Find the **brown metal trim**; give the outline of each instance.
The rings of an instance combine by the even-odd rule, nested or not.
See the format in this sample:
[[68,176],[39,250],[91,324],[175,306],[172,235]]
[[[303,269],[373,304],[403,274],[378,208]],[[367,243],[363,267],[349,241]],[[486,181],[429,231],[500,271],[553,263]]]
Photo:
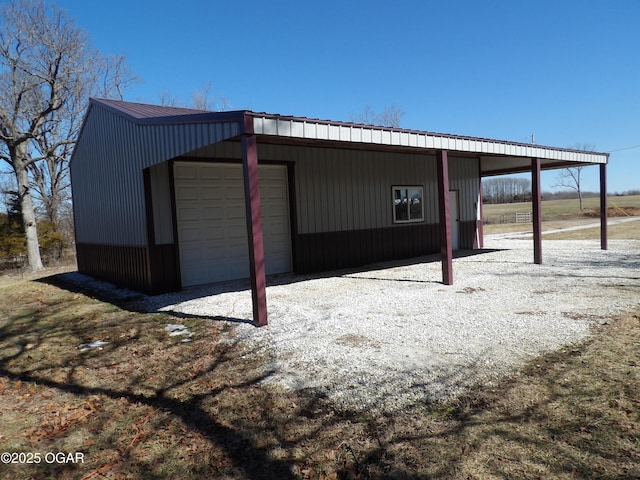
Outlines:
[[439,206],[439,214],[440,248],[442,263],[442,277],[444,285],[453,285],[452,254],[452,245],[450,219],[449,190],[448,157],[448,152],[444,150],[438,150],[436,153],[437,175]]
[[600,164],[600,209],[601,213],[600,217],[601,223],[601,250],[608,250],[608,211],[607,188],[607,164]]
[[[482,177],[486,177],[520,173],[527,173],[531,171],[531,166],[524,166],[522,167],[508,168],[497,170],[485,171],[481,171],[480,174]],[[541,170],[546,170],[579,166],[602,165],[598,163],[576,162],[555,162],[551,163],[547,163],[543,165],[541,163]],[[514,158],[512,157],[504,156],[507,158]],[[524,158],[522,157],[514,157],[517,158]]]
[[531,159],[532,189],[532,204],[533,220],[534,264],[542,264],[542,218],[541,195],[541,183],[540,178],[541,166],[541,162],[539,158]]
[[260,191],[257,146],[257,139],[253,132],[253,121],[251,117],[245,115],[244,122],[244,130],[242,134],[242,157],[247,230],[248,235],[250,270],[250,277],[252,290],[253,318],[255,326],[267,326],[266,283],[262,223],[260,204]]
[[480,216],[477,227],[478,239],[478,245],[473,248],[484,248],[484,244],[483,215],[483,200],[482,177],[479,177],[479,196],[478,194]]
[[176,163],[186,162],[199,163],[210,163],[231,164],[242,165],[242,158],[229,158],[207,157],[178,156],[171,160]]
[[298,232],[297,209],[297,197],[295,175],[295,163],[290,161],[287,165],[288,197],[289,203],[290,238],[292,267],[294,272],[298,272],[298,250],[297,241],[298,237],[297,232]]
[[[242,158],[216,157],[203,157],[181,156],[171,160],[178,163],[182,162],[203,163],[210,163],[231,164],[242,165]],[[262,160],[258,160],[259,165],[290,165],[295,163],[295,161],[279,160]]]
[[150,170],[148,167],[143,170],[143,179],[144,197],[145,220],[147,244],[147,253],[148,257],[147,266],[148,271],[147,272],[148,278],[153,279],[153,275],[151,269],[151,263],[150,258],[151,254],[150,250],[156,245],[155,238],[155,229],[153,213],[153,205]]
[[176,197],[175,186],[174,160],[169,160],[168,162],[170,191],[171,213],[171,217],[173,229],[173,237],[175,249],[175,257],[174,261],[175,271],[175,279],[176,285],[180,288],[182,288],[181,266],[180,261],[180,245],[178,233]]
[[171,244],[157,245],[155,237],[155,225],[153,213],[153,199],[151,185],[150,169],[148,168],[143,170],[144,191],[145,199],[145,212],[147,239],[147,250],[146,248],[147,260],[146,262],[148,285],[145,292],[152,294],[158,294],[180,290],[180,277],[176,277],[177,265],[176,254],[177,250],[176,245],[176,236]]
[[476,220],[464,221],[460,220],[459,223],[459,250],[470,249],[477,249],[477,235],[478,221]]

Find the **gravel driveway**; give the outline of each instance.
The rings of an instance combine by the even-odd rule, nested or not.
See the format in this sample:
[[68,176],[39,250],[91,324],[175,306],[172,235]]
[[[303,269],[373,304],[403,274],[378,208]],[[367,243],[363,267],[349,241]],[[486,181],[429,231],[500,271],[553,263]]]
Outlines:
[[[421,263],[377,265],[366,271],[335,272],[329,277],[280,277],[268,289],[269,326],[261,328],[238,322],[234,334],[244,342],[251,342],[268,353],[274,373],[268,380],[292,389],[316,389],[334,401],[337,407],[359,410],[393,411],[415,402],[446,399],[454,396],[470,385],[489,382],[539,355],[585,339],[593,327],[612,315],[640,308],[640,241],[610,241],[609,251],[601,251],[596,241],[543,241],[543,265],[533,265],[532,242],[487,236],[484,253],[454,258],[454,286],[441,285],[441,265],[437,257],[423,258]],[[251,319],[251,294],[238,283],[189,289],[181,293],[151,297],[146,302],[147,309],[235,319]]]

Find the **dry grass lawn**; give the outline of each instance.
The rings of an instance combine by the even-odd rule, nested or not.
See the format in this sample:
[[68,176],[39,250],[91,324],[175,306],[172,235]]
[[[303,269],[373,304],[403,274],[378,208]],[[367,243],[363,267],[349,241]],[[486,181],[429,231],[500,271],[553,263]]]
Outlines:
[[[40,454],[40,463],[0,464],[1,478],[146,479],[170,478],[193,479],[394,479],[595,478],[624,479],[640,477],[640,312],[610,319],[588,342],[537,360],[520,373],[488,388],[479,388],[453,403],[416,406],[388,416],[338,413],[323,399],[308,393],[285,392],[260,383],[270,374],[260,356],[233,342],[232,326],[197,318],[178,318],[165,314],[145,314],[65,287],[56,276],[39,280],[15,279],[0,282],[0,452]],[[83,453],[84,463],[45,463],[46,452]],[[164,326],[181,322],[199,333],[189,342],[169,335]],[[100,348],[82,352],[80,345],[100,340],[107,342]]]
[[[564,200],[542,201],[543,220],[542,225],[543,232],[599,223],[599,199],[591,198],[584,201],[585,211],[580,211],[578,200]],[[515,212],[525,213],[532,211],[530,202],[507,204],[483,205],[485,222],[484,229],[485,234],[511,233],[532,231],[532,223],[513,223]],[[610,219],[615,217],[622,218],[629,216],[640,216],[640,195],[632,196],[610,197],[609,202],[608,214]],[[595,240],[600,238],[600,226],[596,227],[545,234],[543,238],[547,240]],[[640,240],[640,220],[608,227],[609,239],[618,240]],[[501,223],[500,218],[507,219],[506,223]]]
[[[596,227],[560,231],[553,233],[547,233],[543,235],[543,240],[600,240],[600,226]],[[634,221],[608,226],[608,238],[611,240],[640,240],[640,219]],[[532,224],[495,224],[489,225],[484,228],[485,235],[505,233],[526,232],[532,232],[532,231]],[[545,232],[552,230],[564,229],[583,225],[590,225],[594,223],[592,219],[590,220],[578,220],[556,221],[543,222],[542,230]],[[533,238],[531,233],[531,235],[522,237],[524,240]]]
[[[608,238],[612,240],[640,240],[640,220],[614,225],[608,226]],[[546,240],[595,240],[600,238],[600,227],[588,228],[577,230],[570,230],[561,232],[545,234],[543,238]]]
[[[583,201],[584,212],[580,210],[578,199],[542,201],[542,215],[544,221],[569,220],[595,216],[599,216],[599,198],[588,198]],[[483,215],[486,224],[500,223],[500,217],[512,218],[516,212],[523,213],[532,212],[532,202],[523,202],[519,203],[495,204],[483,204]],[[611,216],[640,215],[640,194],[631,196],[616,196],[608,197],[609,208],[607,213]]]

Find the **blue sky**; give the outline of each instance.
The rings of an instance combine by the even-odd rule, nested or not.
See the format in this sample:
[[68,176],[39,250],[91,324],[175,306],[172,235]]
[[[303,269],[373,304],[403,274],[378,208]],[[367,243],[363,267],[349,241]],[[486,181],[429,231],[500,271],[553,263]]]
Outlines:
[[[591,144],[598,151],[612,152],[608,172],[610,192],[640,188],[640,0],[585,0],[381,1],[377,0],[271,1],[138,0],[99,2],[83,0],[56,0],[57,7],[67,10],[103,54],[126,54],[131,68],[143,81],[128,91],[125,100],[158,103],[163,92],[187,101],[193,93],[211,82],[212,97],[226,97],[231,108],[348,121],[368,105],[379,111],[396,104],[405,112],[401,122],[404,128],[526,142],[534,135],[536,143],[561,147]],[[597,191],[599,186],[597,166],[585,169],[584,189]],[[543,172],[543,188],[550,190],[559,172]]]

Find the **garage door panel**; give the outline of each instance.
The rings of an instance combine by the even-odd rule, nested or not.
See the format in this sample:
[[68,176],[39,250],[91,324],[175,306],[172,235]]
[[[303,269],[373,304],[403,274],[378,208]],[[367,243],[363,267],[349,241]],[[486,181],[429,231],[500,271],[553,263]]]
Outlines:
[[186,244],[193,242],[199,242],[201,239],[201,230],[197,228],[183,228],[178,231],[182,243],[183,242]]
[[199,197],[203,200],[209,200],[215,202],[221,202],[224,198],[223,194],[223,190],[218,186],[207,186],[209,187],[199,188]]
[[245,223],[245,210],[244,205],[233,205],[227,207],[226,212],[226,217],[229,219],[239,220],[243,223]]
[[199,208],[178,208],[177,211],[177,215],[186,222],[192,221],[197,222],[199,218]]
[[221,206],[217,205],[212,205],[210,206],[206,206],[201,209],[202,213],[201,218],[206,221],[223,221],[224,217],[224,210]]
[[197,166],[193,164],[190,165],[186,164],[182,164],[179,169],[174,169],[174,179],[178,180],[189,179],[197,179]]
[[182,185],[176,189],[176,199],[181,200],[196,200],[198,197],[197,189],[191,184],[187,184],[186,182]]
[[212,247],[210,248],[224,249],[226,244],[226,239],[222,232],[221,232],[219,228],[214,228],[206,227],[201,230],[201,236],[202,240],[208,243]]
[[[183,286],[249,277],[248,243],[246,229],[242,166],[225,164],[183,163],[175,163],[174,173],[180,258]],[[261,212],[263,217],[263,237],[265,252],[265,265],[267,274],[283,273],[291,270],[290,221],[289,217],[288,186],[286,167],[260,165]]]
[[244,229],[246,230],[246,224],[244,215],[238,216],[240,215],[227,215],[225,220],[228,227],[232,227],[226,229],[227,232],[232,234],[241,236],[244,239],[246,235],[246,231],[244,233],[238,230]]
[[187,250],[184,254],[182,258],[183,262],[186,263],[192,264],[195,262],[199,262],[206,254],[205,249],[198,243],[196,244],[191,244]]

